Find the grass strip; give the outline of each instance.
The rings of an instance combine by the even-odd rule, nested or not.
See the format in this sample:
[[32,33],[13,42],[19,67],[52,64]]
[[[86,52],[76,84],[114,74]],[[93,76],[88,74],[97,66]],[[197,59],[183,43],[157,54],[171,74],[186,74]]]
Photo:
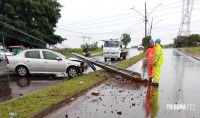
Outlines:
[[[97,83],[105,79],[105,76],[100,76],[104,74],[102,70],[101,70],[99,71],[98,71],[74,78],[65,82],[58,84],[48,88],[43,89],[37,92],[15,99],[5,102],[0,104],[0,118],[8,118],[9,116],[9,112],[12,112],[17,113],[19,118],[27,117],[61,100],[72,94],[84,89]],[[118,64],[116,65],[119,67],[125,68],[130,66],[142,59],[144,56],[143,52],[142,54],[133,57]],[[82,84],[80,84],[80,82],[85,82]]]
[[200,55],[200,47],[188,47],[190,48],[185,48],[192,52]]

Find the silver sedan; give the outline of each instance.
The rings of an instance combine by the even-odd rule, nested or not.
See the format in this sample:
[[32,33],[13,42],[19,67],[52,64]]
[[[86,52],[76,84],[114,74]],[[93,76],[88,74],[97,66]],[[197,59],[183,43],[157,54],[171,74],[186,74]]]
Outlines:
[[8,56],[7,59],[7,66],[10,71],[15,71],[18,75],[22,76],[26,76],[29,74],[54,74],[57,76],[65,76],[67,73],[69,77],[73,77],[84,71],[84,62],[83,62],[79,60],[71,60],[66,58],[66,57],[59,53],[51,50],[45,49],[29,49],[21,52],[15,56]]

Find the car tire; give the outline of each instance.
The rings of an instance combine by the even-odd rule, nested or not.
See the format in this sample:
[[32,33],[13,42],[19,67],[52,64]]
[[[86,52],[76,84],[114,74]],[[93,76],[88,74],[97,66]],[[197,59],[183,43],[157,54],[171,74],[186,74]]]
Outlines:
[[77,68],[78,67],[72,66],[67,69],[67,73],[70,78],[74,77],[78,75],[78,72]]
[[18,67],[17,67],[16,71],[19,76],[24,77],[28,75],[29,73],[28,69],[26,69],[28,68],[24,66],[20,66]]
[[123,56],[124,61],[126,58],[126,56]]

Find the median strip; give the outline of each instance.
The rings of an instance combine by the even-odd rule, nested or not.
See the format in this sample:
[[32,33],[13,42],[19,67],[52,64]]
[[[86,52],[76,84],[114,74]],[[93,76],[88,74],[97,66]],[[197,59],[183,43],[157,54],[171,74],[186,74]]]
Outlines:
[[[9,117],[8,113],[12,112],[16,113],[18,117],[31,117],[29,116],[36,117],[41,117],[37,114],[41,114],[44,115],[47,113],[51,112],[56,109],[57,109],[68,102],[71,97],[76,97],[87,91],[89,89],[99,84],[105,80],[108,73],[102,70],[98,71],[74,78],[65,82],[56,85],[39,91],[22,97],[5,102],[0,104],[0,118],[5,118]],[[144,56],[143,52],[142,54],[133,57],[117,64],[118,67],[126,68],[134,64],[140,60],[144,57]],[[57,107],[56,104],[62,105]]]

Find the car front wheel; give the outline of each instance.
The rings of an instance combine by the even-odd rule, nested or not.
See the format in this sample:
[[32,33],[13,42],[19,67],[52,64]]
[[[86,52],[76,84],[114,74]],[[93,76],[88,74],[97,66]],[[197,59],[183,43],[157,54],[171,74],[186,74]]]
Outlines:
[[67,70],[68,76],[71,77],[69,78],[74,77],[78,75],[78,71],[76,67],[69,67],[69,69]]
[[19,66],[16,70],[18,75],[23,77],[28,75],[28,69],[24,66]]

